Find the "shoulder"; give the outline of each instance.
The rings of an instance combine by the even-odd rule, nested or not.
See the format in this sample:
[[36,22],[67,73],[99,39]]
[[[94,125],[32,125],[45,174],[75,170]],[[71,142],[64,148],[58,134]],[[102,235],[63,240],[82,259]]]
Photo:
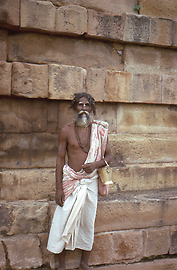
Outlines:
[[93,124],[99,125],[98,126],[98,127],[106,129],[108,129],[109,125],[106,121],[97,120],[93,120]]
[[61,128],[59,132],[59,136],[65,138],[63,137],[68,137],[68,136],[74,129],[74,124],[72,123],[70,124],[65,126]]

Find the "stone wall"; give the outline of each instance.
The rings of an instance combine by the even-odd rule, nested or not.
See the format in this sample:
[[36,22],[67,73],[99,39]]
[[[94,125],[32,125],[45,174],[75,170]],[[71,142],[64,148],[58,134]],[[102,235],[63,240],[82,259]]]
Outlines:
[[[123,270],[158,270],[177,269],[177,219],[175,213],[177,209],[177,156],[176,152],[177,140],[177,94],[176,90],[177,74],[177,1],[167,0],[111,0],[107,1],[95,0],[56,0],[46,1],[24,0],[1,0],[0,7],[0,168],[0,269],[25,269],[45,267],[54,269],[57,265],[56,257],[47,252],[46,245],[51,219],[56,205],[54,201],[55,187],[55,168],[59,128],[72,121],[73,114],[69,104],[74,93],[84,91],[93,95],[97,103],[97,119],[106,120],[109,124],[109,139],[112,152],[113,182],[108,199],[99,198],[98,210],[95,227],[95,241],[89,264],[102,270],[118,269]],[[67,269],[77,268],[79,264],[80,250],[67,253]]]

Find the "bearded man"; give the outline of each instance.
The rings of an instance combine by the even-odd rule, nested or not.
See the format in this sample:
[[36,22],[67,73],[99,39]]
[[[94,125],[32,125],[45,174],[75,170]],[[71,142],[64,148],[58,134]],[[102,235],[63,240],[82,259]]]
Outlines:
[[[94,120],[92,114],[96,114],[95,102],[92,96],[86,93],[75,94],[74,100],[71,103],[71,107],[75,113],[75,122],[62,128],[59,134],[59,140],[57,161],[56,168],[56,202],[58,205],[55,211],[50,231],[47,249],[51,252],[59,255],[59,270],[65,270],[65,256],[66,250],[73,250],[76,248],[83,250],[79,269],[83,270],[88,270],[89,268],[88,262],[90,253],[92,249],[94,238],[94,225],[95,221],[98,197],[98,176],[97,169],[105,166],[105,160],[109,163],[111,160],[111,156],[110,147],[108,141],[108,124],[102,121]],[[67,153],[68,161],[65,165],[65,157]]]

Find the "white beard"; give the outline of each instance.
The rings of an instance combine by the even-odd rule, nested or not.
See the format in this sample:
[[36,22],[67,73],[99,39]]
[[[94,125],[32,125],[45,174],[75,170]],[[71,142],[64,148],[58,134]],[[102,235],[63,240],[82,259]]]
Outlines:
[[92,121],[92,117],[91,114],[86,111],[87,112],[83,111],[78,112],[80,113],[76,113],[75,118],[76,123],[78,127],[84,128],[88,126]]

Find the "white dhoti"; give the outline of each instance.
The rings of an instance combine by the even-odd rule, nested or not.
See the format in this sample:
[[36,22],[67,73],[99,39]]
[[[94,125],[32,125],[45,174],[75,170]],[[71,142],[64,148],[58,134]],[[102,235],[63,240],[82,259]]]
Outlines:
[[[86,174],[83,169],[79,172],[76,172],[66,164],[63,169],[63,186],[65,194],[66,199],[63,207],[57,206],[53,218],[48,241],[47,249],[53,253],[57,254],[62,252],[63,248],[73,250],[77,248],[88,251],[92,249],[94,238],[94,226],[96,214],[98,197],[98,186],[97,181],[98,175],[96,170],[90,174]],[[93,162],[102,158],[105,150],[107,139],[107,125],[105,128],[105,121],[103,127],[102,122],[94,122],[92,125],[91,144],[89,152],[85,163]]]

